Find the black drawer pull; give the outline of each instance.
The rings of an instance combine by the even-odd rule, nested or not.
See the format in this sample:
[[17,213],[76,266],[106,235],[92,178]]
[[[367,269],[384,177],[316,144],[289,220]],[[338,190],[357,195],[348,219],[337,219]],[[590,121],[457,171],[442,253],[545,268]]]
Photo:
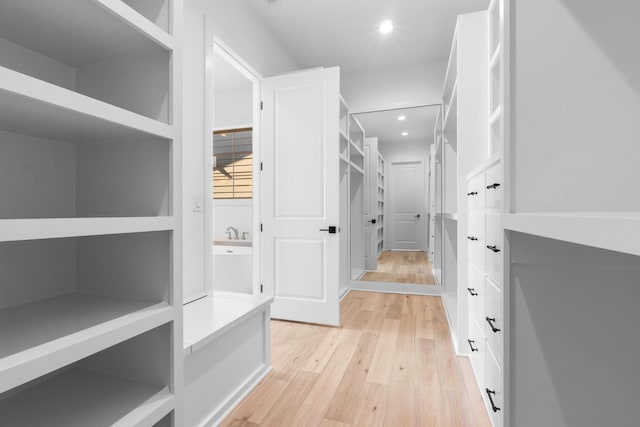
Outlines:
[[467,288],[467,289],[471,296],[477,296],[478,294],[478,293],[474,291],[476,290],[473,288]]
[[478,239],[477,237],[469,236],[467,236],[467,239],[471,241],[477,241]]
[[497,393],[493,390],[488,389],[490,388],[486,388],[485,390],[487,394],[491,404],[493,412],[497,412],[500,411],[500,408],[496,406],[493,400],[493,397],[491,397]]
[[472,352],[477,352],[479,351],[478,348],[473,346],[474,343],[475,345],[475,341],[470,339],[467,339],[468,343]]
[[495,253],[496,253],[500,252],[500,248],[499,250],[496,245],[487,245],[486,247]]
[[494,333],[500,332],[500,329],[496,328],[494,324],[495,321],[496,323],[496,319],[495,318],[485,317],[486,320],[489,325]]
[[494,189],[500,186],[500,184],[498,183],[494,183],[485,187],[488,189]]
[[473,196],[478,194],[478,192],[474,192],[476,191],[467,193],[467,196]]

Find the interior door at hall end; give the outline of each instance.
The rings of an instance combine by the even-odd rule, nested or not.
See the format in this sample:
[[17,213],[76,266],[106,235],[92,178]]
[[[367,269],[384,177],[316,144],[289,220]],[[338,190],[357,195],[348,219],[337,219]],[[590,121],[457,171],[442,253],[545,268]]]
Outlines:
[[392,162],[391,167],[391,185],[393,189],[391,199],[392,247],[396,250],[423,250],[423,228],[424,220],[423,216],[424,192],[424,169],[422,160],[413,162]]
[[263,168],[262,172],[263,192],[263,282],[265,293],[275,296],[271,311],[273,318],[333,325],[339,325],[339,119],[339,68],[329,68],[298,72],[265,79],[263,83]]

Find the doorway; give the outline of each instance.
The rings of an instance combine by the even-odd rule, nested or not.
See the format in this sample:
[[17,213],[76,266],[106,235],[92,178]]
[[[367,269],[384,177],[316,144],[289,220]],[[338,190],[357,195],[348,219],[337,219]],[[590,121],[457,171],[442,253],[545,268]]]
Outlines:
[[209,177],[204,185],[208,190],[210,213],[206,215],[208,242],[207,278],[213,291],[235,294],[260,294],[259,210],[260,196],[259,168],[260,162],[260,124],[259,103],[261,87],[261,76],[219,40],[214,37],[213,68],[211,82],[213,95],[210,142],[207,148]]

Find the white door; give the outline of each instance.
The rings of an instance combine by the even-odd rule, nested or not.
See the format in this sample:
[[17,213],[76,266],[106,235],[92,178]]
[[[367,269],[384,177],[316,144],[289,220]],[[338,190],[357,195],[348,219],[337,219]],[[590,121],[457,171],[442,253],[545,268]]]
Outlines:
[[424,220],[423,216],[424,194],[424,169],[422,160],[413,162],[395,162],[391,164],[391,190],[390,199],[392,248],[396,250],[423,250],[423,234]]
[[378,226],[377,221],[378,184],[377,167],[378,158],[377,143],[377,138],[366,138],[364,148],[365,159],[364,194],[364,213],[365,235],[365,266],[366,270],[377,271],[377,266]]
[[[263,283],[266,293],[275,296],[271,311],[274,318],[322,324],[339,325],[339,203],[339,68],[304,71],[265,79],[263,83],[263,202]],[[331,227],[336,227],[335,233],[330,233]]]

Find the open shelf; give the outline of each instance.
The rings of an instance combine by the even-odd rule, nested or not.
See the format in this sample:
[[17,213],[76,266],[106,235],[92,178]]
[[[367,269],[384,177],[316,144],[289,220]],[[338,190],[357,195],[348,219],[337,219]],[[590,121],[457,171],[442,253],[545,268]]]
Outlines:
[[174,398],[167,387],[148,385],[122,379],[114,376],[104,375],[80,368],[73,368],[18,393],[0,402],[0,417],[6,425],[58,426],[73,427],[119,425],[151,425],[160,420],[174,408]]
[[174,137],[174,132],[170,125],[73,91],[0,66],[0,129],[7,131],[44,138],[76,143],[118,140],[129,140],[152,136],[167,140]]
[[0,220],[0,242],[5,242],[40,239],[46,239],[76,237],[98,235],[105,235],[172,230],[174,226],[174,217],[138,217],[136,218],[64,218],[42,219],[6,219]]
[[359,174],[363,176],[364,176],[365,173],[364,170],[357,165],[353,162],[351,162],[351,166],[353,170],[354,170]]
[[640,212],[560,212],[556,213],[520,213],[503,215],[503,225],[505,229],[538,236],[589,246],[635,255],[640,255],[640,244]]
[[357,156],[364,158],[364,154],[363,150],[359,147],[358,147],[354,141],[350,141],[350,144],[353,151],[351,152],[352,158],[354,155]]
[[57,297],[0,310],[0,374],[0,393],[71,363],[172,320],[173,312],[167,303],[154,303],[78,293],[73,293]]

